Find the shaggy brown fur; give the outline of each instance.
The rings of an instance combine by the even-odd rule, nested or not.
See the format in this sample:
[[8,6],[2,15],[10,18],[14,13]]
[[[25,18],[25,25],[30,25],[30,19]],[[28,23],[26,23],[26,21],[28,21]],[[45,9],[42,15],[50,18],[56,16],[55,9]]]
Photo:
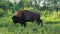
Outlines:
[[38,23],[38,27],[41,22],[41,27],[42,25],[42,20],[40,18],[40,14],[36,12],[37,13],[33,12],[32,12],[28,10],[22,10],[18,12],[17,13],[17,14],[12,17],[12,19],[14,23],[14,24],[19,23],[25,26],[23,27],[26,27],[26,22],[29,21],[33,22],[35,19]]

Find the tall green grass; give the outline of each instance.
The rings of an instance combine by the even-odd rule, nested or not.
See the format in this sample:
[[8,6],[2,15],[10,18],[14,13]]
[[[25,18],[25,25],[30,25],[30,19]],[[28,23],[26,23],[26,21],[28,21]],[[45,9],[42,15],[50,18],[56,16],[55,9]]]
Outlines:
[[50,23],[52,24],[47,23],[49,24],[44,23],[46,22],[43,23],[43,27],[39,26],[37,26],[36,22],[30,23],[32,22],[27,22],[27,27],[20,26],[22,25],[18,23],[17,25],[14,25],[12,21],[10,16],[8,17],[4,17],[0,19],[0,34],[60,34],[60,23],[58,21],[58,24],[53,23],[55,24]]
[[46,13],[42,11],[41,13],[42,15],[41,14],[41,18],[43,21],[43,27],[39,26],[35,23],[38,23],[36,21],[32,23],[33,22],[27,22],[27,27],[20,26],[22,25],[18,23],[16,24],[18,25],[14,25],[12,21],[12,15],[7,16],[9,15],[5,15],[5,16],[0,18],[0,34],[60,34],[60,21],[59,12],[52,12],[51,14],[49,13],[46,14]]

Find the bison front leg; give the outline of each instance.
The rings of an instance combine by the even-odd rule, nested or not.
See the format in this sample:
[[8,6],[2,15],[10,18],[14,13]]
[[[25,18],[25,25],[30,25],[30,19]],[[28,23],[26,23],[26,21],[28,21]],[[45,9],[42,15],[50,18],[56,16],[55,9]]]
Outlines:
[[26,23],[25,21],[23,26],[26,27]]
[[26,27],[26,22],[24,21],[22,21],[21,24],[22,25],[25,27]]
[[17,22],[14,22],[13,20],[13,22],[15,26]]

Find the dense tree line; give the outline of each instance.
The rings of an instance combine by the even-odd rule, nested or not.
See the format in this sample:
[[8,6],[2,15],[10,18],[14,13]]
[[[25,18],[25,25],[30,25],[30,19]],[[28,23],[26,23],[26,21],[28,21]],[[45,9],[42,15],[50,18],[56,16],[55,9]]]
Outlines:
[[[10,1],[10,0],[0,0],[0,8],[4,9],[4,10],[7,10],[7,9],[15,11],[19,9],[24,8],[24,7],[28,7],[29,8],[29,7],[33,7],[34,9],[37,9],[37,10],[57,10],[57,11],[60,10],[60,6],[59,6],[60,5],[60,0],[19,0],[19,2],[17,3],[16,0],[13,0],[14,2]],[[41,4],[42,1],[42,4]],[[41,5],[40,5],[41,4]],[[42,6],[41,6],[42,5]]]

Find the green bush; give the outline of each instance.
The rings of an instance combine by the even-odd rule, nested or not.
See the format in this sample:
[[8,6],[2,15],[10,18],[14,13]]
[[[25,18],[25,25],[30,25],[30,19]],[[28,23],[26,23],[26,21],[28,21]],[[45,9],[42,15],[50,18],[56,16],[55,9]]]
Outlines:
[[9,16],[13,14],[13,11],[8,9],[9,10],[6,10],[0,9],[0,17],[7,16]]
[[60,21],[59,12],[54,11],[50,13],[48,12],[47,14],[47,10],[45,13],[43,10],[42,14],[41,18],[42,18],[44,22],[49,23],[47,22],[52,23],[57,23],[58,22],[59,24]]
[[10,16],[11,15],[13,14],[13,11],[8,9],[7,11],[6,9],[6,15]]
[[29,10],[35,12],[40,12],[38,10],[33,8],[34,7],[25,7],[22,9],[19,10]]
[[5,13],[3,9],[0,9],[0,17],[2,17]]

